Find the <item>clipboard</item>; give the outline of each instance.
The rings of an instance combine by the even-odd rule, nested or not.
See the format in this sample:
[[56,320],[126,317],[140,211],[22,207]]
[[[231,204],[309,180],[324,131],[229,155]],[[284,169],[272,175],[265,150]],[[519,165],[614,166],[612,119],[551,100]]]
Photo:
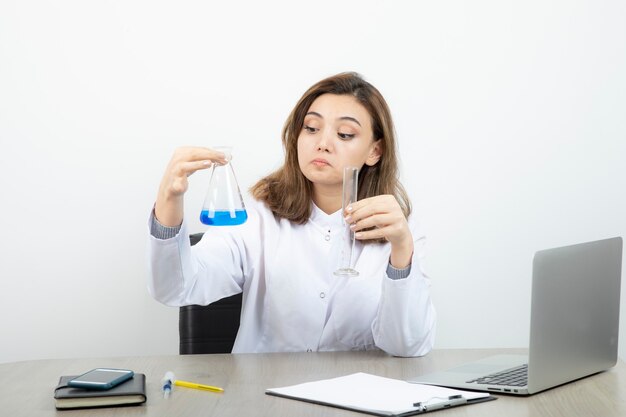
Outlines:
[[265,394],[365,413],[378,416],[401,417],[421,414],[442,409],[479,403],[497,399],[488,393],[465,391],[429,385],[411,383],[404,381],[363,373],[356,373],[340,377],[304,383],[280,388],[272,388],[266,389]]

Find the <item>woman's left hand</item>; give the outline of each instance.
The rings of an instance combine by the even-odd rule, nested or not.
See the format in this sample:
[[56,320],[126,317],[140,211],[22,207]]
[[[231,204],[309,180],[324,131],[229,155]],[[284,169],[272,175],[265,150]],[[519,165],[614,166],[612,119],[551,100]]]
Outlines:
[[[382,195],[368,198],[353,203],[346,209],[346,222],[351,224],[351,229],[356,232],[355,237],[359,240],[379,239],[383,238],[391,243],[391,254],[390,261],[393,267],[401,269],[407,267],[411,262],[413,251],[413,238],[407,221],[395,197],[391,195]],[[368,231],[363,229],[374,228]]]

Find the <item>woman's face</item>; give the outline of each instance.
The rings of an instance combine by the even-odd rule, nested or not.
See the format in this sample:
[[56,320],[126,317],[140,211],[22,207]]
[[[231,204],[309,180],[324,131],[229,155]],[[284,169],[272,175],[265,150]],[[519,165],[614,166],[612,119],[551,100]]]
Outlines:
[[342,188],[343,168],[347,166],[353,166],[360,169],[364,164],[373,165],[380,159],[381,153],[380,140],[374,140],[371,122],[371,117],[365,107],[358,102],[356,98],[346,95],[324,94],[317,98],[311,105],[305,117],[303,127],[298,137],[297,145],[299,166],[304,176],[313,183],[314,188]]

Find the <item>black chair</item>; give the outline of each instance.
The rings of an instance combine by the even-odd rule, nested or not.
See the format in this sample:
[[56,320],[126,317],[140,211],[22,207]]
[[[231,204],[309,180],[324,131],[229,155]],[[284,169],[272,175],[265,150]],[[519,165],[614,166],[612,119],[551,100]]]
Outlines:
[[[179,354],[231,353],[239,327],[242,302],[242,294],[240,293],[215,302],[207,306],[192,305],[180,307],[179,312]],[[190,235],[191,244],[195,245],[202,237],[202,233]]]

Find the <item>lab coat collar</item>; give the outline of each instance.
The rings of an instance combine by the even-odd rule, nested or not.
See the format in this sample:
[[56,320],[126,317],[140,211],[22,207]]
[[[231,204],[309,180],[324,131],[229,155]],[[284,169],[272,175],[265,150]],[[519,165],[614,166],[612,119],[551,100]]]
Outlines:
[[328,227],[333,228],[342,227],[342,210],[340,209],[333,213],[327,214],[318,207],[312,201],[311,206],[311,214],[310,219],[313,223],[324,227]]

